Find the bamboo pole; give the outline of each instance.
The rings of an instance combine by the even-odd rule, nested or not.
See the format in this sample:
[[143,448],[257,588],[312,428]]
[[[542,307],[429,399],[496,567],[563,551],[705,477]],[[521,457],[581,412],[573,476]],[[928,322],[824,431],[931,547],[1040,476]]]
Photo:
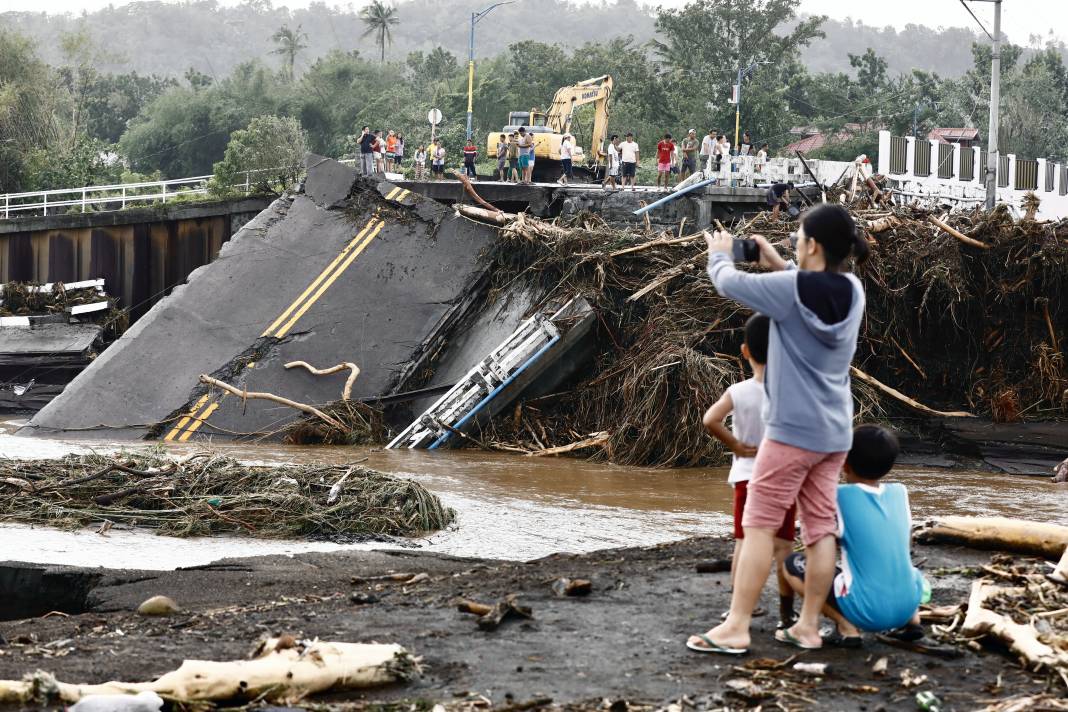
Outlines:
[[922,404],[855,367],[851,367],[851,372],[853,376],[871,385],[898,400],[915,409],[930,415],[940,417],[965,417],[972,418],[977,416],[968,412],[960,411],[949,412],[939,411]]

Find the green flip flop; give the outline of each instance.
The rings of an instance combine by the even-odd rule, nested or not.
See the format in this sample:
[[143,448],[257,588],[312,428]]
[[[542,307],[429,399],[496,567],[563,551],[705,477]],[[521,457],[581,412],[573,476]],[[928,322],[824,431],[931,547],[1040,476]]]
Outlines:
[[700,653],[711,653],[737,656],[747,654],[748,648],[734,648],[720,645],[711,640],[706,634],[697,634],[697,637],[706,645],[697,645],[688,640],[686,643],[687,648]]
[[822,645],[808,645],[796,637],[787,629],[781,629],[775,631],[775,639],[779,642],[804,650],[817,650],[821,649]]

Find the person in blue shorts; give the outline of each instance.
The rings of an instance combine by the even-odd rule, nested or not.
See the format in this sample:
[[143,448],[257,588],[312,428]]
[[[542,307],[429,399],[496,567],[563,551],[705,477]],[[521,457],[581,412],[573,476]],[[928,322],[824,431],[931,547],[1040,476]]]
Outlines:
[[[907,490],[903,484],[881,482],[882,478],[891,471],[900,449],[896,435],[881,426],[866,424],[854,429],[853,442],[844,466],[845,484],[839,485],[837,493],[838,533],[841,549],[841,569],[836,573],[831,594],[823,612],[837,624],[837,632],[823,636],[823,644],[859,648],[862,631],[876,632],[893,631],[896,637],[912,640],[922,637],[918,608],[929,590],[922,574],[911,563],[911,515]],[[805,559],[803,552],[787,556],[784,567],[787,581],[802,596],[804,588]],[[804,645],[781,629],[775,636],[782,642],[807,649],[819,646]]]

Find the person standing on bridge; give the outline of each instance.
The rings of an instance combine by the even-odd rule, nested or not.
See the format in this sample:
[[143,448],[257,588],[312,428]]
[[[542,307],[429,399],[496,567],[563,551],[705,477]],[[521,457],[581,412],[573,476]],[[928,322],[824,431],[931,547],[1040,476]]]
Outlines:
[[534,156],[534,138],[532,134],[527,132],[525,127],[520,127],[518,131],[519,137],[519,166],[521,174],[520,183],[531,183],[532,179]]
[[703,138],[701,144],[699,157],[701,170],[711,170],[711,162],[714,151],[716,131],[710,129]]
[[691,175],[696,172],[696,154],[698,146],[695,129],[690,129],[682,142],[681,147],[683,156],[682,161],[680,179],[684,180]]
[[424,178],[426,158],[427,154],[424,146],[420,145],[416,150],[414,160],[415,180],[421,180]]
[[394,169],[394,164],[396,159],[397,135],[394,130],[389,130],[385,143],[385,171],[392,172]]
[[382,137],[382,131],[377,129],[374,133],[375,140],[372,146],[374,158],[375,171],[382,175],[385,171],[385,163],[384,159],[385,147],[385,142]]
[[621,164],[621,176],[624,189],[629,184],[632,190],[635,188],[635,179],[640,150],[638,143],[634,141],[634,134],[629,132],[626,135],[626,140],[619,145]]
[[669,188],[669,183],[671,175],[671,170],[675,148],[675,144],[670,133],[665,133],[663,138],[657,145],[657,187],[659,188],[662,180],[664,189]]
[[498,142],[496,150],[497,162],[497,179],[504,182],[507,180],[508,139],[507,135],[502,133],[498,138]]
[[504,180],[517,183],[520,179],[519,160],[520,151],[519,146],[519,133],[514,131],[508,139],[507,146],[507,155],[508,172]]
[[361,173],[364,177],[369,176],[374,172],[373,151],[373,146],[375,138],[368,126],[362,126],[361,133],[359,139],[360,163]]
[[463,149],[463,164],[464,172],[472,181],[477,178],[475,165],[478,153],[478,149],[472,138],[469,138]]
[[563,185],[567,185],[569,181],[573,176],[572,151],[572,138],[570,134],[566,134],[561,138],[560,152],[560,156],[562,168],[562,174],[558,182]]
[[398,132],[396,137],[397,141],[395,151],[395,164],[394,169],[398,172],[403,172],[404,144],[404,139],[401,133]]
[[432,178],[437,180],[444,179],[444,171],[446,152],[443,141],[439,139],[433,156],[432,171]]
[[606,151],[602,151],[601,154],[606,160],[606,164],[605,168],[606,172],[605,177],[602,183],[602,187],[607,188],[616,189],[619,175],[620,166],[619,155],[619,138],[618,134],[613,134],[607,147]]

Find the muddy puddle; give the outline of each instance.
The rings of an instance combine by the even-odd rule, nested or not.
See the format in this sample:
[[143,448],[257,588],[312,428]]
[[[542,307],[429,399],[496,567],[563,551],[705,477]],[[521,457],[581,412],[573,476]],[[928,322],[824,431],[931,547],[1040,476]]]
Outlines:
[[[558,552],[581,552],[621,546],[647,545],[694,536],[729,532],[732,493],[724,469],[659,470],[613,466],[561,458],[536,458],[472,451],[385,451],[362,448],[320,447],[315,448],[219,443],[212,448],[249,462],[347,462],[367,458],[366,466],[420,481],[459,512],[453,528],[410,543],[428,550],[457,555],[526,560]],[[220,558],[388,546],[381,544],[340,545],[327,542],[262,541],[243,538],[177,539],[140,531],[110,531],[105,537],[92,532],[61,532],[46,527],[0,526],[0,559],[71,565],[161,569],[204,564]],[[1068,524],[1068,488],[1055,486],[1048,479],[958,470],[903,469],[897,476],[910,487],[915,519],[941,514],[1002,515]],[[107,451],[155,446],[142,444],[28,439],[0,433],[0,458],[58,457],[68,452],[92,449]],[[181,445],[167,448],[177,455],[193,453],[200,447]]]

